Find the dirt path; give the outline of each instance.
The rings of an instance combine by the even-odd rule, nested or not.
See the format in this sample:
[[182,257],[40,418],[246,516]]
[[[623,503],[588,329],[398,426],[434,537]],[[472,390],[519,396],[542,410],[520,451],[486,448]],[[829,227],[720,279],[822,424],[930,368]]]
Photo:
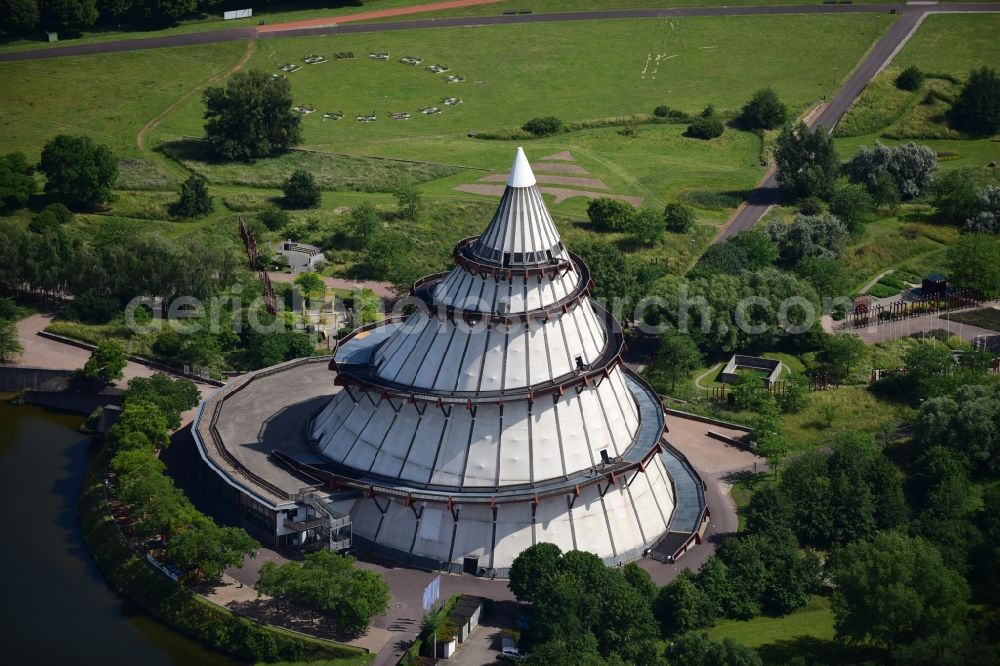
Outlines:
[[443,2],[381,10],[376,10],[341,16],[326,17],[260,26],[256,30],[261,33],[334,26],[344,23],[364,21],[458,8],[497,3],[502,0],[449,0]]
[[137,146],[141,152],[148,152],[146,145],[146,139],[149,134],[160,125],[165,118],[176,111],[194,96],[207,87],[229,76],[243,68],[253,55],[256,49],[256,39],[250,39],[244,52],[239,61],[227,71],[215,74],[175,101],[166,109],[151,120],[140,130],[136,137]]
[[883,271],[864,285],[858,292],[861,296],[867,294],[870,289],[885,276],[895,272],[895,269],[888,269]]

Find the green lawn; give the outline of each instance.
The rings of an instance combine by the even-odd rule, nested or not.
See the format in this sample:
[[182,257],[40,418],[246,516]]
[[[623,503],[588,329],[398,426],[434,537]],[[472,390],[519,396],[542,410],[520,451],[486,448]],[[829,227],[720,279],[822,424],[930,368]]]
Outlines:
[[226,70],[236,63],[246,48],[244,43],[221,44],[32,61],[0,63],[0,79],[3,83],[4,93],[0,102],[0,133],[3,137],[3,152],[21,150],[31,159],[37,159],[45,142],[58,133],[75,133],[86,134],[107,145],[119,156],[136,156],[136,135],[142,127],[176,100],[209,78]]
[[944,72],[965,77],[970,69],[984,65],[996,66],[1000,59],[1000,16],[996,14],[961,14],[943,15],[929,15],[918,30],[894,59],[893,64],[901,69],[914,65],[927,72]]
[[805,606],[783,617],[760,616],[748,621],[724,620],[707,631],[712,639],[719,640],[728,636],[740,643],[756,649],[761,656],[765,664],[777,666],[786,664],[795,657],[802,657],[807,664],[829,664],[862,663],[870,660],[881,661],[885,656],[873,649],[864,647],[849,647],[834,641],[834,620],[829,598],[813,595]]

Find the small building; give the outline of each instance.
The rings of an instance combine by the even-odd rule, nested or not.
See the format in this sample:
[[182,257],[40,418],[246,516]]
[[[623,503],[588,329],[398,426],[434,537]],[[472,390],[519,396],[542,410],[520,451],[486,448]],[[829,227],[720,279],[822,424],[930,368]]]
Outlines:
[[947,280],[945,276],[939,273],[931,273],[923,278],[922,283],[922,291],[924,296],[939,296],[944,295],[947,291]]
[[770,388],[777,379],[781,371],[781,361],[759,357],[734,354],[719,374],[719,381],[734,384],[738,382],[741,374],[751,372],[759,375],[765,387]]
[[316,264],[325,261],[325,255],[321,249],[315,246],[286,240],[280,243],[276,249],[276,253],[284,257],[288,260],[290,269],[293,274],[314,270]]

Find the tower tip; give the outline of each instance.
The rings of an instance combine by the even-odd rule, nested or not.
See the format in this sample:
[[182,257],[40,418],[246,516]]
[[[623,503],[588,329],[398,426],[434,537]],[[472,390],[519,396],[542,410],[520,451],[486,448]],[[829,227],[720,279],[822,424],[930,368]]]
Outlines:
[[515,156],[513,164],[511,168],[507,184],[508,186],[518,188],[529,187],[536,184],[536,180],[522,147],[518,147]]

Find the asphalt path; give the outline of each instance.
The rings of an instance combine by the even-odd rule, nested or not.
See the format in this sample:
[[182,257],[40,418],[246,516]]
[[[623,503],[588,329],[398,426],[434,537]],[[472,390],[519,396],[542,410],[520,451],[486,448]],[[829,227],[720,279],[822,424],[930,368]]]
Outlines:
[[[831,131],[875,75],[888,64],[928,14],[935,13],[1000,12],[1000,4],[992,3],[979,4],[965,3],[942,5],[909,5],[902,8],[902,15],[875,45],[860,65],[856,68],[823,111],[808,123],[812,126],[822,126]],[[715,241],[720,242],[754,226],[768,210],[779,202],[779,193],[776,169],[772,167],[763,182],[750,192],[746,200],[721,230]]]
[[[885,12],[901,7],[897,4],[825,5],[812,4],[798,6],[700,7],[579,11],[545,14],[479,16],[391,21],[373,23],[336,25],[337,17],[331,17],[329,26],[291,27],[282,30],[281,24],[122,40],[46,48],[0,54],[0,62],[51,58],[203,44],[254,39],[266,39],[299,36],[351,34],[454,27],[468,27],[527,23],[644,18],[768,15]],[[989,4],[950,4],[939,9],[947,11],[980,11]],[[918,11],[927,11],[929,7],[921,6]],[[1000,5],[994,5],[995,10],[1000,9]]]

